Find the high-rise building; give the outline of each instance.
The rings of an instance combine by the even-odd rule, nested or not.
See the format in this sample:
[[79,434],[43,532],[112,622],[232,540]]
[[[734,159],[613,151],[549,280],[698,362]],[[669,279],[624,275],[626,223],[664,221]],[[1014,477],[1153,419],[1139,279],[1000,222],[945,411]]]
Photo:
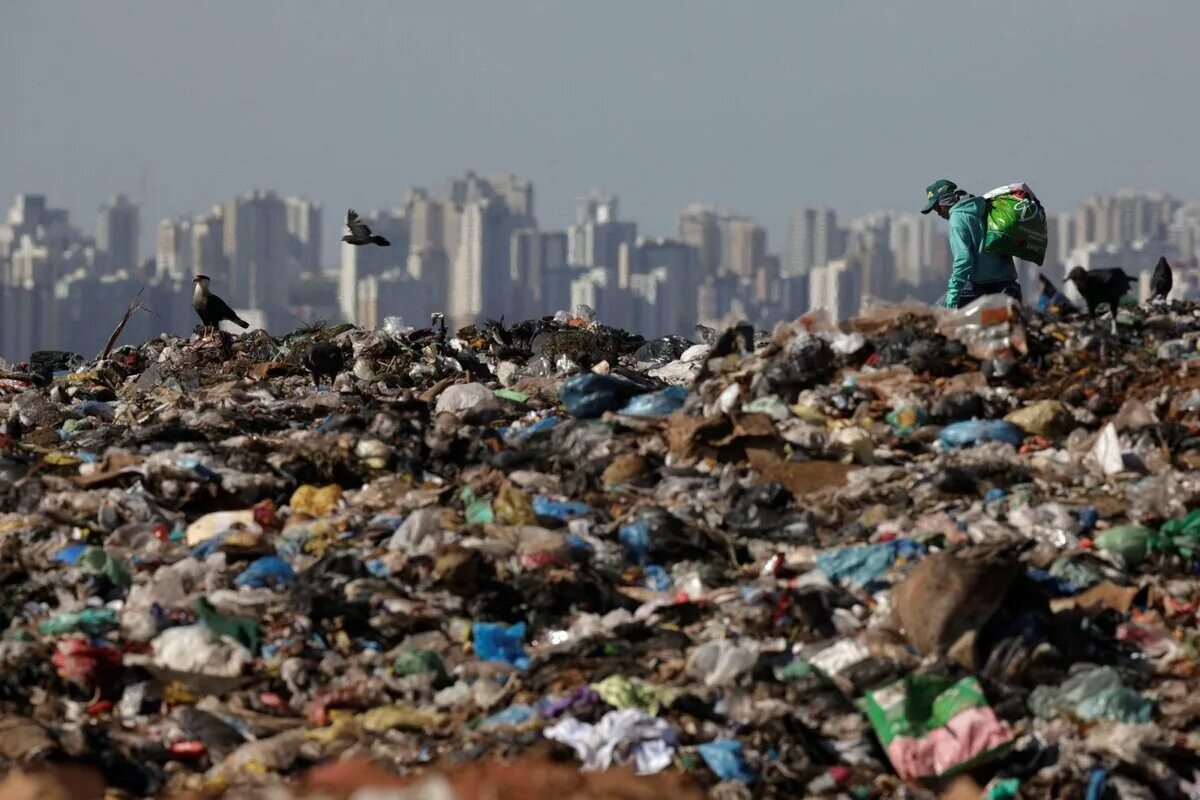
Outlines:
[[101,206],[97,224],[96,247],[103,255],[104,271],[110,274],[119,270],[135,271],[139,263],[139,209],[123,194],[118,194],[111,200]]
[[1057,268],[1065,264],[1071,251],[1075,248],[1077,243],[1075,237],[1076,229],[1075,220],[1071,215],[1055,213],[1047,213],[1047,231],[1048,237],[1046,258],[1043,267],[1048,268]]
[[504,304],[510,296],[510,266],[511,224],[506,205],[502,199],[479,196],[466,201],[462,212],[458,250],[452,261],[449,286],[449,301],[450,313],[456,326],[467,325],[484,316],[501,316],[504,312]]
[[191,253],[193,274],[202,274],[223,283],[228,277],[228,267],[224,252],[224,205],[213,206],[209,213],[199,216],[193,221],[191,233],[192,237]]
[[669,331],[682,334],[690,333],[696,318],[699,287],[703,278],[696,248],[683,242],[660,238],[653,239],[639,238],[632,262],[631,286],[636,274],[648,274],[662,272],[666,277],[666,286],[653,289],[657,297],[665,297],[664,292],[670,291],[670,312],[664,319],[663,323]]
[[532,182],[518,177],[510,173],[492,175],[487,182],[495,193],[504,200],[509,212],[512,216],[525,218],[530,227],[534,227],[534,190]]
[[284,198],[287,216],[287,229],[291,240],[290,244],[291,272],[297,276],[304,272],[320,272],[322,236],[321,235],[322,217],[320,206],[310,202],[304,198],[288,196]]
[[853,317],[858,314],[862,303],[861,277],[858,265],[846,259],[835,259],[821,267],[817,267],[810,271],[810,302],[812,310],[823,310],[831,323],[835,324]]
[[450,261],[446,259],[445,251],[439,247],[428,247],[422,248],[408,247],[408,274],[425,285],[425,296],[430,306],[425,311],[446,313],[446,298],[449,292],[450,282]]
[[193,275],[193,225],[190,219],[167,219],[159,221],[156,254],[156,270],[158,275],[179,279]]
[[1189,265],[1195,263],[1200,256],[1200,203],[1190,203],[1182,206],[1176,210],[1168,230],[1168,240],[1178,251],[1182,260]]
[[510,279],[512,289],[510,299],[507,305],[507,313],[513,318],[525,318],[537,315],[541,309],[541,296],[542,274],[545,268],[544,258],[547,254],[543,234],[533,228],[520,228],[512,231],[510,245]]
[[838,226],[836,211],[818,206],[805,208],[793,213],[789,226],[788,261],[785,268],[790,274],[804,275],[815,266],[821,266],[830,260],[841,256],[844,250],[843,235]]
[[721,233],[722,251],[721,272],[750,278],[766,258],[766,230],[755,221],[747,217],[736,215],[728,215],[720,218],[719,228]]
[[[684,298],[673,288],[668,267],[657,267],[646,272],[631,275],[628,292],[632,300],[632,329],[648,339],[682,331],[677,326]],[[690,313],[694,314],[694,307]]]
[[275,191],[256,190],[227,200],[223,205],[223,252],[228,279],[227,300],[236,307],[263,310],[269,320],[284,314],[292,288],[300,284],[302,273],[319,269],[320,229],[320,209],[302,198],[278,195]]
[[423,325],[433,305],[429,292],[430,286],[426,282],[415,279],[406,270],[396,269],[377,275],[366,276],[360,283],[358,294],[358,308],[356,314],[360,325],[371,328],[382,326],[386,317],[393,316],[401,317],[406,324],[416,327]]
[[226,301],[236,307],[263,309],[280,308],[292,285],[288,268],[292,253],[286,202],[275,191],[255,191],[229,199],[224,203],[224,253],[228,269]]
[[1139,240],[1160,241],[1164,240],[1173,215],[1179,203],[1167,194],[1160,192],[1144,192],[1126,189],[1111,194],[1090,196],[1080,205],[1075,218],[1075,246],[1085,246],[1090,244],[1116,245]]
[[697,321],[705,325],[718,326],[730,321],[747,318],[747,305],[742,281],[738,276],[726,274],[706,277],[698,291],[696,316]]
[[571,264],[592,268],[599,267],[615,271],[619,264],[620,249],[623,244],[633,247],[636,239],[637,224],[618,220],[618,201],[617,196],[594,192],[583,199],[577,213],[577,222],[568,228],[568,245]]
[[445,247],[443,222],[444,210],[444,202],[430,199],[425,189],[419,187],[411,189],[403,205],[406,207],[410,231],[410,247],[415,250],[441,249]]
[[571,310],[572,286],[575,280],[586,273],[588,269],[565,264],[545,267],[542,274],[541,287],[541,312],[550,313],[562,310]]
[[721,233],[717,212],[710,206],[695,204],[689,206],[680,214],[678,224],[678,240],[696,250],[701,277],[716,275],[721,265],[722,253]]
[[568,237],[566,231],[547,231],[542,233],[541,238],[542,253],[541,260],[544,268],[558,267],[569,263]]

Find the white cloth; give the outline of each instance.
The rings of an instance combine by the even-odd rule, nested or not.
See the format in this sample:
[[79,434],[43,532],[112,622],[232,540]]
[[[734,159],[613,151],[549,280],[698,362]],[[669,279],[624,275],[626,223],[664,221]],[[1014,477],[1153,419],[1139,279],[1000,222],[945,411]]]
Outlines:
[[547,738],[572,747],[583,764],[583,769],[589,771],[606,770],[615,763],[621,765],[633,762],[637,775],[647,775],[659,772],[672,764],[677,741],[676,732],[668,722],[635,709],[610,711],[595,725],[582,722],[572,717],[567,717],[543,731]]

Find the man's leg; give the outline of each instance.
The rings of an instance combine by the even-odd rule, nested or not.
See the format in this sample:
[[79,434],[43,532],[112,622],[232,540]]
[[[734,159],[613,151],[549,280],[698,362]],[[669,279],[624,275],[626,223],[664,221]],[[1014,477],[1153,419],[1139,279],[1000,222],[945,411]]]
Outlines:
[[972,281],[966,281],[961,290],[955,308],[962,309],[983,295]]

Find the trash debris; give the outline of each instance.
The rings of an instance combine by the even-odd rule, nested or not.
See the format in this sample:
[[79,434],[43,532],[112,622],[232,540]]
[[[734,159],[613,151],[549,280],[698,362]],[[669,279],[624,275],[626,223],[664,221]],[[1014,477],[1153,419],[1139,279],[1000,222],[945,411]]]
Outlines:
[[[681,797],[1097,796],[1186,796],[1200,766],[1188,737],[1200,715],[1195,695],[1200,621],[1200,375],[1194,368],[1200,313],[1185,300],[1121,309],[1118,334],[1061,306],[1042,314],[990,295],[964,309],[881,308],[832,328],[816,316],[761,332],[747,325],[647,340],[577,312],[544,319],[416,330],[396,318],[377,331],[346,325],[198,340],[163,336],[92,362],[65,352],[34,354],[47,370],[5,372],[0,388],[0,513],[5,717],[0,725],[7,780],[48,795],[72,791],[66,769],[96,770],[75,796],[314,796]],[[304,353],[343,356],[329,386],[315,386]]]
[[898,775],[906,780],[937,776],[947,777],[998,755],[1012,743],[1013,733],[1009,725],[998,718],[987,703],[977,679],[971,676],[956,682],[939,676],[916,674],[878,690],[869,691],[865,694],[867,714]]

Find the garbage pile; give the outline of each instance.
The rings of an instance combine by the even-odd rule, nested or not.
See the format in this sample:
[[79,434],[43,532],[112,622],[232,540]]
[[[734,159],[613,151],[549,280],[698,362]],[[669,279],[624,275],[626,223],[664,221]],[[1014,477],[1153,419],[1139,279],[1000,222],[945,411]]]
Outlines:
[[[0,368],[0,663],[0,791],[55,796],[507,798],[512,797],[1199,797],[1200,368],[1200,307],[1182,303],[1120,310],[1118,325],[1021,311],[1005,297],[986,297],[960,312],[898,305],[833,328],[814,315],[764,333],[745,326],[648,341],[580,314],[459,330],[337,327],[186,339],[163,336],[96,361],[48,351]],[[304,372],[314,362],[334,364],[325,377]]]

